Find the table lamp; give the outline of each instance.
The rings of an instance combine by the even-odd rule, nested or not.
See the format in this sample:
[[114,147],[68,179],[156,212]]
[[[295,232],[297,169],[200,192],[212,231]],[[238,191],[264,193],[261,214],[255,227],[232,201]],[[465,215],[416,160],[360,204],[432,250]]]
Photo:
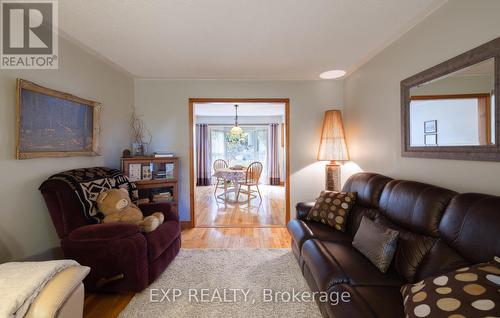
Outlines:
[[317,160],[322,161],[331,161],[326,166],[325,189],[331,191],[340,191],[341,187],[341,170],[338,161],[345,161],[349,160],[349,156],[342,122],[341,113],[339,110],[330,110],[325,112],[319,149],[318,151]]

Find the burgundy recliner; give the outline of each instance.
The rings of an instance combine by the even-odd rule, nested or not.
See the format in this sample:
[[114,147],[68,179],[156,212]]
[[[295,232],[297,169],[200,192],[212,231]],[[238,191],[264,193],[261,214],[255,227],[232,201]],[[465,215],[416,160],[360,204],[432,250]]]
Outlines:
[[141,233],[138,226],[131,224],[119,223],[95,224],[89,225],[85,218],[82,206],[77,195],[68,183],[57,179],[48,179],[40,187],[58,235],[61,241],[61,246],[66,258],[74,259],[83,265],[89,266],[92,270],[84,281],[87,291],[125,292],[139,292],[155,281],[179,252],[181,243],[180,224],[178,214],[172,210],[169,203],[153,203],[138,205],[145,216],[161,211],[165,216],[165,221],[155,230],[149,233]]

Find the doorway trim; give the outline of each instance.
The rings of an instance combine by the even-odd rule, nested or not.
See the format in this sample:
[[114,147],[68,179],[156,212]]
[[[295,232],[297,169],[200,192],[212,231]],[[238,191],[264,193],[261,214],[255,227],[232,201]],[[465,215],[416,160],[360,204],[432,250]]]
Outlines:
[[285,163],[286,161],[285,176],[285,228],[290,219],[290,98],[189,98],[189,152],[190,196],[190,227],[195,228],[195,191],[194,160],[194,104],[213,103],[281,103],[285,105]]

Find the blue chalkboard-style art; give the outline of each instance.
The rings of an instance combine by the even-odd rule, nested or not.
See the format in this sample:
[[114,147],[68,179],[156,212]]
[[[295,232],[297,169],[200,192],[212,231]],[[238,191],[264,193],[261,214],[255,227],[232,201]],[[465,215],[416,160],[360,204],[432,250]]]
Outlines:
[[68,94],[49,89],[24,80],[18,79],[17,86],[17,122],[18,126],[17,143],[17,159],[26,159],[40,157],[91,156],[98,155],[99,123],[99,112],[101,107],[99,103],[87,100]]

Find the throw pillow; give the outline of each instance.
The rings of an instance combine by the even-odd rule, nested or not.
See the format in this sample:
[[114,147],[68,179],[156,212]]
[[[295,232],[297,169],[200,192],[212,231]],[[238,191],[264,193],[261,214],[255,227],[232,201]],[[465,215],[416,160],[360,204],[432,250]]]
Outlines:
[[348,215],[355,203],[357,194],[354,192],[340,192],[322,191],[320,195],[317,199],[313,208],[311,209],[305,219],[323,223],[332,227],[340,231],[345,232],[345,226]]
[[388,228],[380,224],[377,224],[367,217],[363,216],[362,220],[353,240],[352,245],[372,262],[382,273],[386,273],[391,263],[395,253],[397,245],[397,241],[399,236],[399,232]]
[[435,318],[446,317],[496,317],[500,316],[499,290],[500,286],[500,258],[496,257],[493,261],[459,269],[443,275],[427,278],[415,284],[410,284],[404,285],[401,289],[404,301],[404,310],[407,317],[431,317]]

